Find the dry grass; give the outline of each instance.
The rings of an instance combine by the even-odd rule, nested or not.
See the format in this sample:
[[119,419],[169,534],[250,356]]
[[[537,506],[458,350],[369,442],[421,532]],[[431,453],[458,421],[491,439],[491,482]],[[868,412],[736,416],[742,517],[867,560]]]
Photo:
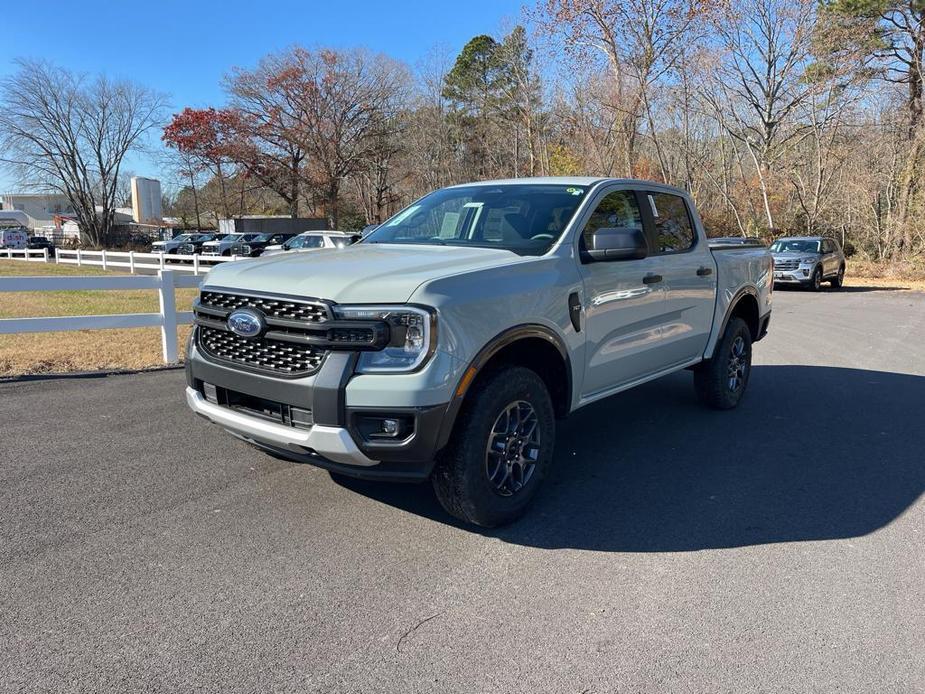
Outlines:
[[848,260],[846,284],[860,286],[880,286],[918,291],[925,291],[925,265],[920,263],[908,262],[886,263],[852,258]]
[[[160,330],[156,328],[130,329],[0,335],[0,378],[26,374],[57,373],[80,371],[139,369],[162,366]],[[151,313],[159,311],[157,293],[153,290],[113,291],[92,291],[20,292],[0,294],[0,318],[8,318],[131,313]],[[18,261],[0,261],[0,276],[89,275],[113,274],[100,269]],[[187,310],[196,294],[194,289],[177,290],[177,305],[179,310]],[[189,326],[182,326],[178,331],[180,344],[184,345],[189,332]]]

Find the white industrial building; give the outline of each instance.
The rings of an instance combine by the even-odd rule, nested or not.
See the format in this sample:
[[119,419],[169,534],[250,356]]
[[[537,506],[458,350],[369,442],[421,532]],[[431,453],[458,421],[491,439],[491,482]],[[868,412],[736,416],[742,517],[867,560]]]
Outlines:
[[158,226],[163,225],[163,216],[161,186],[158,180],[141,177],[131,177],[131,185],[133,220],[138,224]]
[[73,216],[74,212],[66,196],[60,194],[46,193],[12,193],[8,194],[0,194],[0,224],[23,226],[35,232],[51,232],[57,228],[56,217],[64,217]]
[[[0,226],[22,226],[37,234],[50,237],[57,236],[66,239],[79,239],[80,235],[75,213],[66,196],[52,193],[12,193],[0,195]],[[143,227],[146,232],[164,227],[160,181],[153,179],[132,176],[131,182],[132,208],[117,208],[114,212],[115,225]]]

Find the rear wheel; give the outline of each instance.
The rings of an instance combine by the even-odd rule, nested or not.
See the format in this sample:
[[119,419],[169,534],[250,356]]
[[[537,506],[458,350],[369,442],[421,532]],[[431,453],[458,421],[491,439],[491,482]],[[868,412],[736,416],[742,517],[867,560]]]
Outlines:
[[511,366],[497,370],[473,386],[457,422],[450,442],[441,455],[431,479],[438,499],[449,513],[464,521],[486,527],[492,527],[512,522],[523,514],[538,489],[552,458],[555,434],[555,419],[551,399],[542,379],[533,370]]
[[694,384],[697,395],[701,402],[713,408],[723,410],[735,408],[741,399],[747,386],[751,370],[752,342],[750,330],[744,320],[734,316],[728,323],[724,333],[711,359],[699,365],[694,371]]
[[843,264],[839,269],[837,275],[830,280],[830,283],[833,288],[841,288],[844,283],[845,267]]

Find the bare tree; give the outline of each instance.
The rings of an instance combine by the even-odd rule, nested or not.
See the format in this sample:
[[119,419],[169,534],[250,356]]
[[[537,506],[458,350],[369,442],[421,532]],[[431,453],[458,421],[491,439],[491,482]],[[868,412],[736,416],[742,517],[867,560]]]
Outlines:
[[633,175],[636,167],[641,126],[645,124],[664,179],[668,179],[667,167],[661,150],[653,113],[653,90],[676,66],[687,43],[697,38],[702,21],[712,12],[713,2],[706,0],[542,0],[537,16],[547,33],[560,36],[567,52],[594,61],[594,56],[603,57],[612,85],[608,92],[611,96],[610,108],[618,117],[614,119],[619,133],[618,141],[622,146],[623,174]]
[[716,110],[726,115],[724,122],[727,132],[744,146],[757,174],[768,228],[773,231],[775,223],[770,201],[771,176],[778,159],[807,131],[796,119],[798,109],[810,95],[812,87],[804,78],[810,56],[815,4],[814,0],[748,0],[734,2],[728,0],[715,25],[722,42],[718,71],[719,76],[703,94]]
[[0,159],[21,183],[64,194],[75,211],[82,234],[88,243],[97,247],[109,238],[113,224],[122,164],[128,152],[139,149],[146,133],[158,125],[165,106],[164,97],[130,81],[116,81],[103,76],[91,78],[75,74],[45,62],[21,60],[16,62],[18,71],[0,83]]

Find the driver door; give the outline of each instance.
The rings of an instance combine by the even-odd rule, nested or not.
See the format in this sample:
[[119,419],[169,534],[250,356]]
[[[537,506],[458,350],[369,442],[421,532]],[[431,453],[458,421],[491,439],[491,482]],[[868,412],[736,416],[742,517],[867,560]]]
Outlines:
[[585,295],[582,301],[585,317],[587,359],[582,389],[582,399],[591,399],[617,387],[645,377],[662,369],[659,358],[666,301],[663,281],[659,279],[663,272],[664,257],[651,255],[647,258],[590,262],[583,250],[590,247],[590,235],[599,228],[609,228],[645,231],[638,194],[631,190],[610,190],[598,199],[593,211],[584,224],[579,242],[579,255],[582,259],[579,269],[583,279]]

